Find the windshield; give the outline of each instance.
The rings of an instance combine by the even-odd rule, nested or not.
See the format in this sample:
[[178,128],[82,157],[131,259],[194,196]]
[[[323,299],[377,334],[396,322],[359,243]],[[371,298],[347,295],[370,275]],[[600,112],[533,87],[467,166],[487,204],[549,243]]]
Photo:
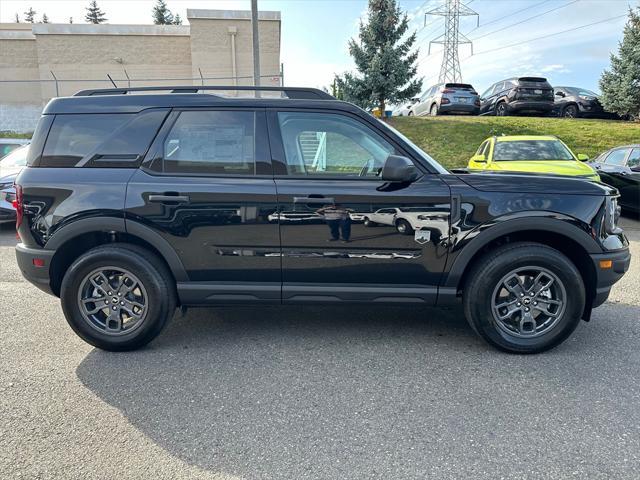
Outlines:
[[13,167],[20,167],[26,165],[28,150],[28,146],[24,146],[13,151],[4,157],[0,161],[0,167],[6,168]]
[[427,163],[433,167],[438,173],[445,174],[449,172],[436,161],[399,131],[390,125],[379,120],[378,120],[383,127],[390,130],[399,137],[417,154]]
[[551,160],[576,160],[565,145],[558,140],[522,140],[520,141],[497,142],[494,148],[493,161],[532,161],[542,160],[546,161]]

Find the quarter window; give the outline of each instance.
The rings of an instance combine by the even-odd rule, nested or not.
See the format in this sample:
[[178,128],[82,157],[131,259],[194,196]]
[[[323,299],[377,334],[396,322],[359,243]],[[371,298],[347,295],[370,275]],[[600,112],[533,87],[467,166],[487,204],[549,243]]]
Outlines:
[[631,154],[628,159],[627,163],[627,167],[632,168],[640,166],[640,148],[636,148],[632,150]]
[[344,115],[321,113],[297,112],[280,112],[278,116],[289,174],[301,175],[359,177],[374,177],[378,175],[387,157],[395,151],[392,145],[364,124]]
[[244,111],[183,111],[172,127],[163,144],[163,157],[164,171],[171,173],[236,174],[254,175],[255,171],[255,113]]

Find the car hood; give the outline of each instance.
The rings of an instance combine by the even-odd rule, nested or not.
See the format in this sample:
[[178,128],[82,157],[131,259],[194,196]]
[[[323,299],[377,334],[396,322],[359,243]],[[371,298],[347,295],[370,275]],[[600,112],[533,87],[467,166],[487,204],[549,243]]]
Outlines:
[[460,179],[470,186],[480,191],[497,192],[528,193],[556,194],[605,195],[614,195],[618,193],[616,189],[602,183],[579,178],[573,178],[569,176],[526,173],[516,174],[497,171],[482,172],[457,175]]
[[585,163],[573,160],[563,161],[551,160],[553,161],[504,161],[492,162],[489,168],[492,170],[520,172],[543,173],[547,173],[559,175],[580,176],[592,175],[594,176],[598,174],[592,167]]

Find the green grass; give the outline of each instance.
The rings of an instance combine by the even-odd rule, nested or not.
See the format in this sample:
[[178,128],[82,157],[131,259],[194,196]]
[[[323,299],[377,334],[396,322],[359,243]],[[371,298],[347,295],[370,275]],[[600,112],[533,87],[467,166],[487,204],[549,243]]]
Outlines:
[[32,133],[20,133],[9,131],[0,131],[0,138],[12,138],[29,139],[32,137]]
[[640,123],[602,120],[519,117],[463,117],[444,116],[440,117],[394,117],[390,123],[424,150],[446,168],[457,168],[466,166],[469,160],[483,140],[494,135],[555,135],[565,142],[575,154],[584,153],[593,158],[604,151],[619,145],[631,143],[640,143]]

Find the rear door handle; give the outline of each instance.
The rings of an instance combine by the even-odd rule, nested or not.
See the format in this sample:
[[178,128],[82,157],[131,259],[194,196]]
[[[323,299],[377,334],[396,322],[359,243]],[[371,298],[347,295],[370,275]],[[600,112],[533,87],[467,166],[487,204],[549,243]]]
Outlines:
[[148,196],[148,202],[159,203],[189,203],[189,196],[183,195],[175,195],[157,194],[153,194]]
[[335,203],[334,198],[328,197],[294,197],[294,203],[313,204],[331,204]]

